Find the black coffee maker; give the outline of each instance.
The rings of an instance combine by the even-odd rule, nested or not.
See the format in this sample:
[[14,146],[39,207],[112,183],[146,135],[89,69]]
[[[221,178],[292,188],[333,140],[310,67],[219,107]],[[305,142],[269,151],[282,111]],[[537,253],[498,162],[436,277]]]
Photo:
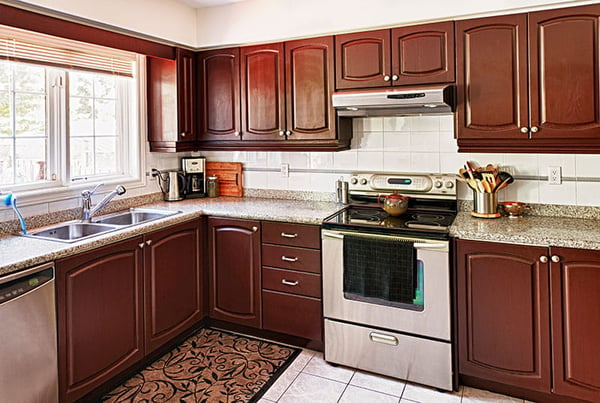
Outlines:
[[182,169],[186,180],[186,184],[184,192],[186,198],[206,197],[206,191],[205,164],[206,162],[205,157],[186,157],[182,159]]

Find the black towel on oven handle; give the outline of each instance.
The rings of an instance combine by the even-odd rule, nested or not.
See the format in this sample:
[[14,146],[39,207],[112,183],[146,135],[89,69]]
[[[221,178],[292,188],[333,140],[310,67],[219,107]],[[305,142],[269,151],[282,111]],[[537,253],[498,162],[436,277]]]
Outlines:
[[415,294],[416,270],[416,254],[414,248],[414,242],[399,239],[345,234],[343,247],[344,275],[344,293],[354,294],[359,297],[375,298],[387,301],[412,304]]

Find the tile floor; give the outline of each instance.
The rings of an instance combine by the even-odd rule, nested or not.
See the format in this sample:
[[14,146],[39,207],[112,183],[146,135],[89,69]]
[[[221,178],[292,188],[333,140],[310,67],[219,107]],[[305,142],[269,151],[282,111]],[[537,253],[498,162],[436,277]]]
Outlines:
[[422,403],[506,403],[513,402],[526,403],[523,400],[468,387],[461,386],[459,392],[445,393],[419,385],[409,383],[395,379],[379,376],[344,367],[335,367],[326,363],[323,359],[322,353],[308,350],[304,350],[263,396],[259,403],[270,403],[274,402],[291,403],[409,403],[417,402]]

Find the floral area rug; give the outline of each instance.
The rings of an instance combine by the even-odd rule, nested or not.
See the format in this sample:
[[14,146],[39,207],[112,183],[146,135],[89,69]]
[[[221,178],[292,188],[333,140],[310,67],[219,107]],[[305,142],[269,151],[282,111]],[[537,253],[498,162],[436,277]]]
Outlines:
[[219,330],[204,328],[115,389],[103,397],[103,402],[197,402],[201,403],[224,402],[256,402],[300,352],[298,349],[237,335]]

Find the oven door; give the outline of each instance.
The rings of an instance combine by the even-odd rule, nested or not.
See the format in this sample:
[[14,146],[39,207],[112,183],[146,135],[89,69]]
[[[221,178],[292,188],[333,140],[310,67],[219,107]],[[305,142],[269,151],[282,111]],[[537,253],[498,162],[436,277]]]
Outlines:
[[343,251],[345,234],[398,239],[398,236],[376,235],[342,231],[322,230],[323,290],[324,317],[337,320],[394,331],[417,336],[431,338],[443,341],[451,341],[450,306],[449,241],[402,237],[401,239],[413,241],[419,268],[422,269],[422,299],[417,306],[411,304],[404,307],[384,305],[346,298],[344,294],[344,255]]

